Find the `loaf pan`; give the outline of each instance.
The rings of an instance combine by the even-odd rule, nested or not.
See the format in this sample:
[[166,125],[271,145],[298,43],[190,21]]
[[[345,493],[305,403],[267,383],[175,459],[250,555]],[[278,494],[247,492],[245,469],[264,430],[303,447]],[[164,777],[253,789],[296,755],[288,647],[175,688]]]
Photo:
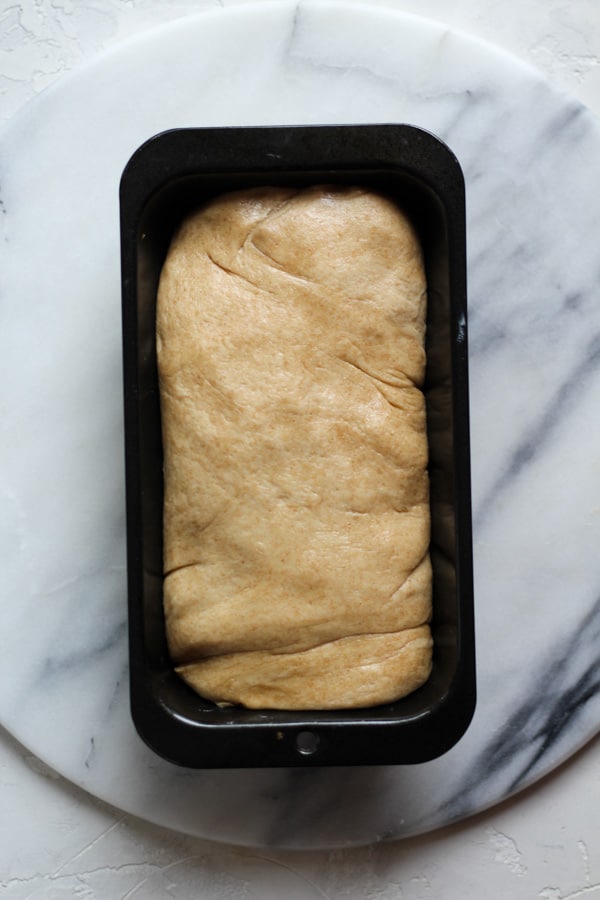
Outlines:
[[[131,712],[140,737],[158,754],[176,764],[197,768],[410,764],[428,761],[448,751],[465,732],[475,707],[475,649],[474,645],[467,362],[465,205],[463,173],[448,146],[424,130],[402,124],[385,125],[224,128],[171,130],[152,137],[136,151],[125,168],[120,185],[130,677]],[[419,231],[425,254],[428,283],[427,360],[426,392],[430,456],[433,586],[434,669],[426,685],[393,704],[358,710],[296,712],[220,708],[198,696],[174,673],[167,649],[162,604],[162,463],[161,424],[155,345],[155,307],[159,275],[173,231],[187,213],[211,197],[227,191],[259,185],[303,185],[345,183],[385,190],[408,212]]]

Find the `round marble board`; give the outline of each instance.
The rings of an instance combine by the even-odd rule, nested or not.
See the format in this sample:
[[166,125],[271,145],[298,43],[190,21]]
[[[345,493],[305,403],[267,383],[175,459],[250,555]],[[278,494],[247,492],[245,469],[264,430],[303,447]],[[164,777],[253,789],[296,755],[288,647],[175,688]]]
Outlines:
[[[43,760],[88,791],[148,820],[201,836],[250,845],[329,848],[421,833],[479,811],[529,784],[564,760],[596,732],[600,719],[600,568],[596,563],[600,534],[600,261],[600,126],[582,107],[551,89],[534,71],[490,48],[429,22],[371,6],[308,2],[216,9],[153,31],[95,60],[38,97],[4,130],[1,203],[2,443],[0,721]],[[406,122],[428,128],[448,143],[462,163],[467,182],[475,577],[479,704],[468,734],[444,757],[421,766],[344,769],[189,771],[163,762],[142,744],[131,725],[128,705],[118,206],[118,178],[132,151],[148,137],[169,127],[238,124]]]

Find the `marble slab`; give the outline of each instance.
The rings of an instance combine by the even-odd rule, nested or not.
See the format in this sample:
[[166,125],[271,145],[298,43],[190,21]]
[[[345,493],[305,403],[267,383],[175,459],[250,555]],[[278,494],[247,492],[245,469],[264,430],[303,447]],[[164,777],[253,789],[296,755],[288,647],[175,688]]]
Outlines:
[[[596,561],[600,535],[600,252],[600,126],[584,108],[552,89],[533,71],[500,52],[437,24],[372,6],[306,0],[218,9],[164,26],[99,57],[33,100],[1,133],[0,203],[1,441],[0,721],[39,757],[86,790],[137,816],[200,836],[254,846],[333,847],[401,837],[437,828],[488,807],[532,783],[570,756],[599,729],[600,575]],[[118,208],[119,175],[133,150],[152,134],[170,127],[202,125],[372,122],[402,121],[428,128],[448,143],[460,159],[467,180],[475,577],[479,699],[474,721],[459,745],[435,762],[413,767],[196,772],[173,767],[147,750],[133,730],[128,708]]]

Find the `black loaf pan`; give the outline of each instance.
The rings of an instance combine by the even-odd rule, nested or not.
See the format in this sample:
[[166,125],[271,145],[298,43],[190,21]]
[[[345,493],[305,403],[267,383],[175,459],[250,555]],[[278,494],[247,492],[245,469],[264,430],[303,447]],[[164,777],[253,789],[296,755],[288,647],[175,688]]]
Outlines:
[[[379,125],[186,129],[168,131],[151,138],[136,151],[123,172],[120,189],[122,267],[131,710],[138,733],[156,753],[175,763],[195,768],[404,764],[423,762],[443,754],[461,738],[474,712],[475,691],[466,320],[466,271],[464,179],[452,151],[432,135],[410,125]],[[162,606],[162,473],[161,424],[155,348],[155,302],[160,271],[172,234],[184,215],[215,194],[257,185],[305,185],[322,183],[350,183],[385,190],[410,214],[420,233],[426,260],[428,282],[427,375],[426,382],[431,483],[434,665],[429,681],[413,694],[392,704],[360,710],[292,712],[219,708],[195,694],[173,672],[166,645]]]

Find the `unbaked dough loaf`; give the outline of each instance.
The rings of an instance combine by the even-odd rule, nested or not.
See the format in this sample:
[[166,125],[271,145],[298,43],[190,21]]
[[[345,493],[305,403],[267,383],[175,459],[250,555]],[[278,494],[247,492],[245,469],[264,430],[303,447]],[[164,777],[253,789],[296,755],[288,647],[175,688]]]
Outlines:
[[164,454],[164,605],[169,648],[178,673],[200,694],[220,704],[241,704],[251,708],[318,709],[367,706],[394,701],[425,682],[431,667],[428,465],[423,379],[426,287],[420,246],[410,222],[388,198],[359,188],[319,186],[300,190],[263,187],[220,196],[186,219],[174,238],[161,275],[156,316]]

